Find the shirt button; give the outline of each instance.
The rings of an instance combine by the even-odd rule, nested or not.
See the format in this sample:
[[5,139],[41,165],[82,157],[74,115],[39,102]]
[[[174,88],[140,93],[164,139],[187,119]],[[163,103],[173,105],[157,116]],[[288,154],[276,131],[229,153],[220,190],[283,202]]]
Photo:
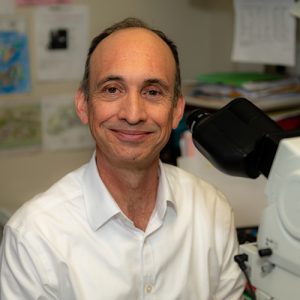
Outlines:
[[145,292],[147,293],[151,293],[152,290],[152,286],[149,284],[145,284]]

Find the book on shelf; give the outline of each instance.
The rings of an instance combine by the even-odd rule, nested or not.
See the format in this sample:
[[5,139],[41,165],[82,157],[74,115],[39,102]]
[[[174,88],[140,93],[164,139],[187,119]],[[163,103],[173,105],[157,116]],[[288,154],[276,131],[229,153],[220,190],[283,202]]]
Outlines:
[[229,72],[225,73],[215,73],[199,75],[196,81],[191,85],[189,85],[189,92],[185,94],[187,97],[187,104],[197,105],[197,101],[200,106],[206,106],[214,109],[219,108],[231,101],[233,99],[239,97],[244,97],[256,104],[260,109],[267,110],[278,109],[284,107],[300,107],[300,78],[295,76],[289,77],[277,74],[259,73],[254,72],[250,73],[244,73]]

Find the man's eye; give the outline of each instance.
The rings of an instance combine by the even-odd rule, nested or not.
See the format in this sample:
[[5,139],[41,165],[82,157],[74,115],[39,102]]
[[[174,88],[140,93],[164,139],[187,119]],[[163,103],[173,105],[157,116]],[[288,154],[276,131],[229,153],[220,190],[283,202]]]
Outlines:
[[156,96],[160,93],[156,90],[150,90],[148,91],[149,95],[154,96]]
[[114,86],[106,86],[102,88],[101,93],[102,97],[110,99],[114,99],[120,97],[122,94],[122,89],[120,87]]
[[161,91],[157,89],[149,88],[150,89],[145,89],[143,92],[143,94],[144,96],[152,99],[154,98],[154,99],[162,97],[162,93]]
[[118,89],[115,87],[109,87],[104,90],[108,93],[114,94],[117,93]]

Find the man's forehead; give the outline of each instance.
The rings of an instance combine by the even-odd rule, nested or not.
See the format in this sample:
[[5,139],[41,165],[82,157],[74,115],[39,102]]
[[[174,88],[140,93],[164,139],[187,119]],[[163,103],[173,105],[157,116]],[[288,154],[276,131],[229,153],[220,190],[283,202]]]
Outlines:
[[133,52],[140,50],[146,53],[146,52],[157,51],[163,55],[169,55],[174,59],[171,50],[165,41],[159,36],[155,33],[148,29],[144,28],[138,28],[134,27],[130,28],[121,29],[113,33],[101,41],[97,46],[92,56],[92,60],[93,59],[94,54],[113,51],[117,53],[121,53],[127,49],[131,49]]
[[155,78],[163,82],[167,85],[173,84],[175,79],[176,67],[176,63],[171,50],[167,44],[156,34],[144,28],[131,28],[120,30],[112,34],[103,40],[96,48],[91,58],[90,64],[91,78],[97,82],[108,76],[114,75],[126,78],[127,82],[131,81],[140,82],[150,78]]
[[163,43],[165,43],[161,37],[159,36],[154,32],[149,29],[140,27],[131,27],[129,28],[125,28],[117,30],[109,35],[100,42],[99,45],[102,44],[107,41],[114,39],[118,39],[123,40],[121,39],[130,40],[137,40],[152,39],[157,40]]

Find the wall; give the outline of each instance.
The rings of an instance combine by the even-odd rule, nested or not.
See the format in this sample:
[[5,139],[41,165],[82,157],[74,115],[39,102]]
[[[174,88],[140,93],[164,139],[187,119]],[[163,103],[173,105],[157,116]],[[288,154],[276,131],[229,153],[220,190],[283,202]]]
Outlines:
[[[233,12],[231,0],[153,0],[149,1],[135,0],[109,0],[89,0],[83,1],[78,0],[72,2],[87,4],[90,10],[90,39],[105,27],[110,25],[114,22],[129,16],[138,16],[150,24],[162,30],[177,43],[179,49],[183,79],[194,79],[199,73],[224,70],[225,71],[232,70],[234,66],[230,61],[230,55],[232,39]],[[16,209],[25,201],[44,190],[67,172],[79,166],[90,158],[92,150],[80,151],[47,151],[37,150],[33,152],[12,152],[0,153],[0,207],[12,212]],[[30,48],[32,90],[28,96],[39,97],[46,95],[57,95],[74,92],[79,82],[40,83],[36,81],[35,64],[35,50],[33,46],[33,19],[34,7],[24,7],[17,10],[17,14],[26,16],[29,20]],[[24,95],[0,96],[0,101],[8,101],[14,98],[19,98]]]

